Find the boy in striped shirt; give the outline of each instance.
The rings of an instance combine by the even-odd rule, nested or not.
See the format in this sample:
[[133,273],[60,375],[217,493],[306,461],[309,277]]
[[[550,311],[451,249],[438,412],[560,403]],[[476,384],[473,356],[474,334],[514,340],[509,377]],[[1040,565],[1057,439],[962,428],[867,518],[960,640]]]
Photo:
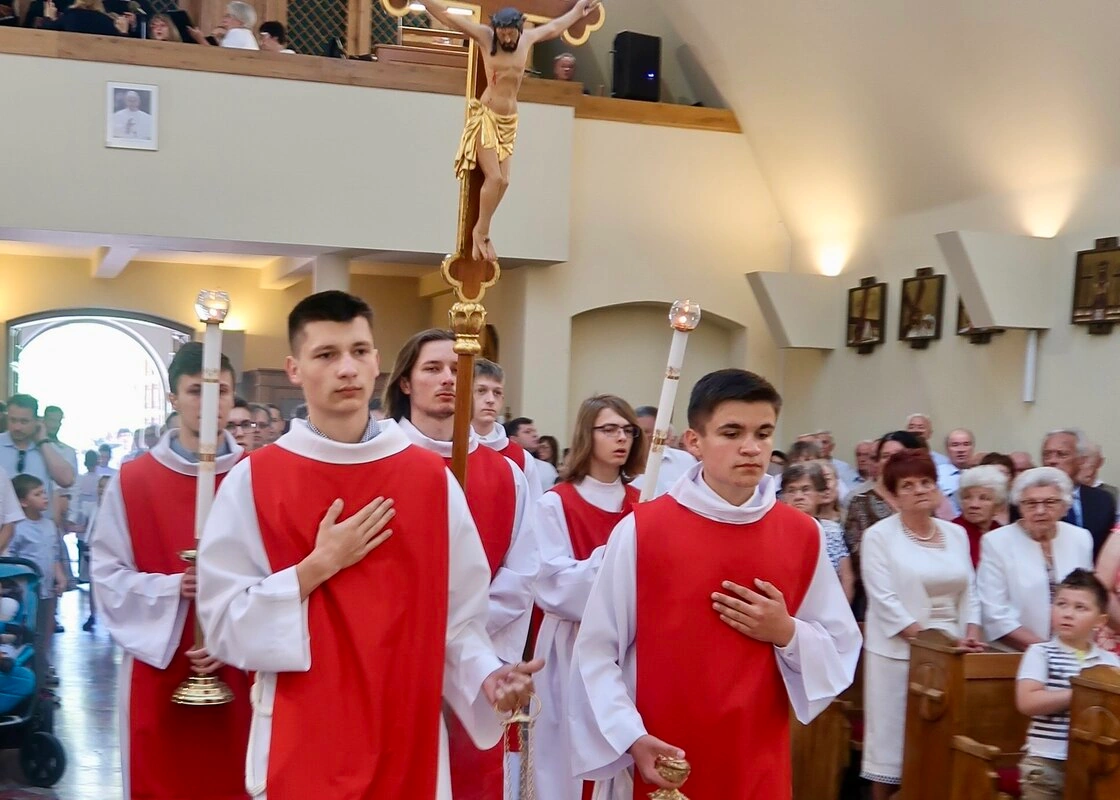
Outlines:
[[1026,753],[1020,763],[1022,800],[1063,800],[1072,693],[1070,679],[1089,667],[1104,664],[1120,667],[1120,659],[1094,645],[1094,629],[1107,623],[1107,590],[1089,570],[1075,569],[1057,586],[1052,606],[1052,628],[1054,635],[1051,641],[1031,645],[1024,654],[1018,671],[1016,687],[1016,704],[1019,712],[1032,717],[1027,734]]

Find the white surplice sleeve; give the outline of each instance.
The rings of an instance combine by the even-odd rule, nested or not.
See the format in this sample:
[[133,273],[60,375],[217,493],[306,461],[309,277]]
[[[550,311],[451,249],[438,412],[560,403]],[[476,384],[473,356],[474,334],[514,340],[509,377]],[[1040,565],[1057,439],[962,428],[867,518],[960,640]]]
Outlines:
[[794,616],[795,630],[794,637],[785,648],[775,647],[778,665],[792,706],[799,721],[806,725],[831,704],[833,700],[853,682],[862,644],[862,637],[835,571],[828,557],[825,536],[822,529],[817,564],[809,588],[798,609],[789,611]]
[[524,474],[526,480],[528,491],[528,504],[530,508],[535,507],[543,493],[541,478],[537,467],[538,461],[532,454],[526,451],[524,454],[525,463]]
[[134,658],[160,669],[167,667],[180,644],[189,604],[180,594],[182,573],[172,574],[139,572],[136,566],[119,477],[115,476],[107,488],[91,537],[91,577],[99,615],[115,641]]
[[516,495],[515,522],[509,550],[490,584],[489,595],[489,614],[487,629],[497,654],[504,662],[513,663],[521,660],[528,636],[532,606],[532,589],[538,570],[538,557],[534,529],[535,507],[528,502],[529,490],[525,476],[512,460],[505,459],[513,475]]
[[231,470],[219,488],[199,546],[197,606],[208,649],[215,658],[240,669],[270,673],[308,671],[311,666],[310,638],[307,620],[306,602],[302,601],[295,566],[273,573],[264,547],[253,499],[250,460],[244,459]]
[[569,718],[573,768],[576,777],[586,780],[608,780],[634,763],[627,750],[647,731],[634,702],[636,663],[633,649],[636,632],[636,530],[634,519],[631,514],[616,526],[606,547],[600,571],[591,589],[575,645],[570,680],[570,699]]
[[540,566],[536,583],[536,602],[544,612],[568,621],[581,622],[592,586],[603,561],[605,546],[596,548],[587,560],[574,559],[562,501],[556,492],[548,492],[537,502],[536,531],[540,554]]
[[489,565],[462,490],[452,474],[447,470],[448,489],[449,573],[448,611],[443,696],[479,748],[488,749],[501,741],[502,729],[497,715],[482,690],[482,685],[487,677],[502,666],[487,633]]

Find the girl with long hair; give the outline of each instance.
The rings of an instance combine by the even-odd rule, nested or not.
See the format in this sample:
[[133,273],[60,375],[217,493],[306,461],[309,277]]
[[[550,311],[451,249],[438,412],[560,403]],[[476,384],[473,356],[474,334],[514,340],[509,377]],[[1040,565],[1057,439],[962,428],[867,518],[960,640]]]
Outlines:
[[614,395],[596,395],[584,401],[578,412],[570,453],[566,458],[559,483],[538,500],[537,532],[539,539],[541,565],[536,590],[536,604],[546,613],[536,644],[536,654],[547,662],[536,683],[542,703],[541,724],[537,725],[536,789],[539,800],[577,800],[591,795],[572,777],[568,725],[568,677],[576,637],[591,588],[600,567],[609,534],[638,501],[638,492],[627,484],[645,469],[647,444],[632,407]]

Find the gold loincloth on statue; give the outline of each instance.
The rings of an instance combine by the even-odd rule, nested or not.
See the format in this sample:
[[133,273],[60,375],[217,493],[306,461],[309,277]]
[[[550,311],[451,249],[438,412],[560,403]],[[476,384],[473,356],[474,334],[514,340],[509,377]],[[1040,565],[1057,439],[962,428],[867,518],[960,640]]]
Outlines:
[[476,99],[471,99],[469,106],[468,116],[455,160],[456,175],[461,179],[478,165],[478,148],[496,150],[500,163],[513,155],[517,135],[518,115],[499,115]]

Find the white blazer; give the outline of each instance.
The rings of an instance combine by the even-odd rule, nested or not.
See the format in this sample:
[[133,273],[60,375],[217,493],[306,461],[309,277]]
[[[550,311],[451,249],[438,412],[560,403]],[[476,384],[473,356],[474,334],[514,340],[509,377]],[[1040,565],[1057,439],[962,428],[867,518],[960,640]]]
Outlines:
[[[981,539],[981,552],[977,582],[983,617],[984,632],[989,641],[996,641],[1020,627],[1025,627],[1043,640],[1050,639],[1051,615],[1050,580],[1041,546],[1017,522],[986,533]],[[1075,568],[1093,569],[1093,540],[1088,530],[1063,522],[1058,522],[1058,532],[1052,544],[1056,579],[1058,583]]]
[[[915,622],[924,629],[930,626],[930,599],[923,584],[917,565],[924,549],[910,540],[902,529],[900,516],[895,514],[868,528],[863,537],[861,548],[861,575],[868,598],[864,635],[866,651],[886,657],[909,660],[910,644],[897,636],[900,632]],[[980,624],[981,614],[975,588],[975,574],[972,567],[968,537],[964,529],[955,524],[933,517],[933,522],[941,532],[947,554],[960,560],[962,568],[967,567],[970,588],[960,596],[957,615],[962,637],[968,624]]]

